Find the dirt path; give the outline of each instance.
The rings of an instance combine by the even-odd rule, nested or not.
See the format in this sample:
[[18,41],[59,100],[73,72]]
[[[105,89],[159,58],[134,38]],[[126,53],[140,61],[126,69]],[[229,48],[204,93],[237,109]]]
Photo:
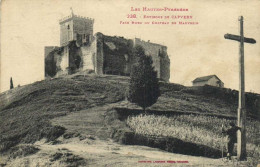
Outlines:
[[[67,134],[73,134],[67,138],[61,137],[58,139],[56,144],[51,143],[47,143],[43,140],[37,142],[33,145],[41,150],[35,154],[21,158],[17,158],[13,161],[7,163],[7,166],[52,166],[62,167],[69,166],[119,166],[163,166],[232,166],[232,162],[228,164],[219,159],[213,159],[202,157],[190,156],[171,153],[154,148],[143,146],[122,145],[114,142],[107,136],[109,136],[108,127],[104,126],[104,120],[106,112],[113,107],[119,105],[119,103],[115,103],[99,107],[95,107],[77,112],[72,113],[66,116],[56,118],[53,120],[53,124],[63,126],[67,129]],[[150,162],[142,163],[139,161],[152,161]],[[182,163],[179,161],[187,161],[187,163]],[[166,161],[172,161],[170,163]]]
[[[65,139],[62,144],[51,145],[50,143],[40,142],[33,144],[41,150],[38,153],[24,158],[16,159],[11,163],[7,166],[16,166],[18,163],[20,167],[21,166],[69,166],[68,163],[64,163],[61,158],[53,162],[51,160],[53,156],[58,153],[63,153],[61,154],[69,153],[83,158],[86,162],[85,166],[124,166],[190,166],[232,166],[232,162],[228,164],[218,159],[213,159],[201,157],[190,156],[178,154],[169,153],[161,150],[144,146],[132,146],[122,145],[112,142],[113,141],[95,140],[89,139],[81,140],[78,138]],[[151,161],[151,163],[142,163],[139,161]],[[174,161],[177,163],[167,163],[167,161]],[[180,161],[188,161],[188,163],[180,163]],[[155,161],[165,161],[160,163]]]

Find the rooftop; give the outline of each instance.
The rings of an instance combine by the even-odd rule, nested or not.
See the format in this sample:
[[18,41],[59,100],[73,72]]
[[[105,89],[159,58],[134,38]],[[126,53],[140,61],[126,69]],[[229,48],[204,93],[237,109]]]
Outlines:
[[215,77],[219,80],[222,81],[215,75],[211,75],[207,76],[199,77],[192,81],[193,82],[198,82],[207,81],[213,77]]

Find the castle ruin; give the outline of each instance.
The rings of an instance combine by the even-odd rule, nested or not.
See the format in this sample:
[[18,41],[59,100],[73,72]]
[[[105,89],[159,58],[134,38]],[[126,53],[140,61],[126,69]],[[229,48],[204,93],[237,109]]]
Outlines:
[[157,73],[158,78],[163,81],[169,82],[170,72],[170,61],[167,52],[167,47],[159,44],[144,41],[138,38],[132,39],[126,39],[122,37],[112,36],[106,36],[99,32],[93,35],[93,27],[94,21],[93,19],[75,15],[74,15],[72,11],[71,15],[60,20],[60,46],[45,46],[45,77],[53,77],[68,74],[72,74],[81,71],[88,70],[100,75],[105,74],[120,75],[129,76],[130,74],[132,65],[136,62],[137,58],[133,53],[134,46],[140,45],[144,48],[146,54],[152,56],[153,65]]

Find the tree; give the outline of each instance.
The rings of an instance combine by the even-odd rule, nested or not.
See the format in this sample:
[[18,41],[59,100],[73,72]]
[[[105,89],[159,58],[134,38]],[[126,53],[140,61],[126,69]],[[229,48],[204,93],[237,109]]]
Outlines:
[[15,88],[13,86],[13,81],[11,76],[10,81],[10,89],[11,89]]
[[134,52],[135,56],[137,56],[138,60],[137,64],[133,65],[130,76],[130,82],[128,96],[128,100],[133,103],[134,103],[143,108],[143,111],[146,112],[146,108],[154,104],[157,100],[160,95],[159,82],[158,78],[157,77],[157,73],[152,65],[153,64],[152,57],[150,56],[145,55],[144,49],[140,46],[136,46]]

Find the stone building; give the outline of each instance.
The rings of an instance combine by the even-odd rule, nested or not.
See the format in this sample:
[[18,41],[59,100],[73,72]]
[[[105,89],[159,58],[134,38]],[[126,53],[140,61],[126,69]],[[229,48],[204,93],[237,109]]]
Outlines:
[[152,56],[153,64],[154,67],[157,72],[157,75],[160,80],[168,82],[170,75],[170,61],[167,52],[167,47],[159,44],[144,41],[138,38],[132,39],[126,39],[123,37],[111,36],[107,36],[101,33],[93,34],[93,27],[94,21],[93,19],[75,15],[73,13],[60,21],[60,47],[52,46],[45,47],[45,77],[52,77],[67,74],[72,74],[80,71],[89,70],[97,74],[104,74],[123,75],[127,76],[130,75],[132,65],[136,62],[136,58],[132,51],[136,45],[141,45],[145,50],[146,54]]
[[195,86],[200,86],[209,85],[218,87],[222,88],[224,87],[224,83],[215,75],[208,75],[210,76],[199,77],[192,81],[194,87]]

